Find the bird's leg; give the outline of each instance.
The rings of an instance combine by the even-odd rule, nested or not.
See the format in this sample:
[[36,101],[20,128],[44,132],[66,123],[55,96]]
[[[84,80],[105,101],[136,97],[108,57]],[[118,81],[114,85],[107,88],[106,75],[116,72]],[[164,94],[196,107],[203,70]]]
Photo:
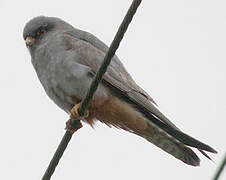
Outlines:
[[71,116],[72,116],[81,120],[85,118],[86,117],[88,117],[89,113],[89,111],[87,110],[85,110],[85,114],[82,116],[80,116],[78,110],[80,106],[80,103],[76,104],[71,110]]
[[66,128],[64,128],[72,133],[72,134],[82,127],[82,125],[80,121],[81,120],[82,120],[89,115],[89,111],[87,110],[86,109],[85,114],[84,116],[80,116],[78,112],[78,109],[80,105],[80,103],[77,104],[71,109],[70,118],[66,123]]

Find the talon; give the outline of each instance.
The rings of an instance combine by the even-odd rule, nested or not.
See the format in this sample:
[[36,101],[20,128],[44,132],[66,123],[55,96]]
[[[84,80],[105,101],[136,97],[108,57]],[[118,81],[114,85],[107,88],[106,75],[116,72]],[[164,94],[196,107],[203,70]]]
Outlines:
[[78,112],[79,106],[80,108],[80,103],[76,104],[71,110],[71,114],[70,116],[71,118],[75,117],[81,120],[84,119],[84,118],[89,116],[89,111],[87,110],[85,111],[85,115],[84,116],[80,116]]
[[80,105],[80,103],[76,104],[71,110],[71,116],[75,117],[79,117],[80,116],[78,112],[78,109]]

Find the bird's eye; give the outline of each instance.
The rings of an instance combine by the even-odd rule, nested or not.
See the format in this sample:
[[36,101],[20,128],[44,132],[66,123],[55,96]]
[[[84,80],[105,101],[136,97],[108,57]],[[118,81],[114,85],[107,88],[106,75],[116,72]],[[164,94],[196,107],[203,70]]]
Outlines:
[[39,36],[44,33],[45,33],[45,30],[43,29],[39,29],[41,30],[37,31],[37,35]]

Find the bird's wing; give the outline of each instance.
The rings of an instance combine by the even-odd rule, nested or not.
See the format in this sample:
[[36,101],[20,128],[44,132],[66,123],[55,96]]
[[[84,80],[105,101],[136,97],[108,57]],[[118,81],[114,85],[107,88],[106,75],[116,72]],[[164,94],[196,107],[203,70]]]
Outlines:
[[[108,69],[103,78],[104,80],[122,92],[126,94],[131,98],[135,100],[146,109],[163,121],[164,123],[173,128],[178,129],[173,123],[169,120],[156,108],[156,104],[152,98],[141,88],[138,86],[129,74],[125,69],[123,65],[117,56],[115,55],[112,60],[110,65],[109,65]],[[105,44],[93,35],[87,32],[76,29],[74,30],[76,31],[71,31],[66,33],[72,37],[72,38],[81,40],[83,41],[78,43],[83,44],[90,46],[93,48],[89,48],[89,51],[93,50],[95,53],[95,49],[97,49],[102,52],[98,54],[98,58],[94,61],[95,60],[91,61],[81,62],[79,63],[83,63],[88,66],[95,72],[98,70],[103,60],[105,52],[106,53],[108,49],[108,48]]]
[[[129,89],[133,89],[133,90],[138,92],[145,96],[147,99],[157,106],[157,105],[154,101],[143,89],[138,86],[137,85],[132,78],[129,73],[125,70],[124,66],[116,55],[115,55],[112,61],[112,68],[117,69],[115,70],[117,71],[113,70],[114,71],[108,70],[109,75],[113,77],[118,81],[122,83],[124,82],[122,80],[126,81]],[[108,50],[108,46],[96,37],[90,33],[83,31],[82,31],[78,29],[73,30],[75,31],[70,31],[66,33],[77,39],[79,39],[83,41],[88,43],[97,49],[101,51],[105,54]],[[99,63],[97,67],[96,65],[94,69],[99,68]],[[117,73],[115,74],[118,70],[119,74]]]
[[[197,140],[182,132],[167,118],[159,111],[151,97],[143,90],[137,85],[128,73],[118,58],[114,56],[103,78],[103,83],[107,84],[111,89],[119,93],[121,96],[135,104],[139,110],[143,112],[148,118],[150,120],[159,127],[164,130],[169,134],[185,144],[200,149],[212,152],[216,152],[213,148]],[[107,50],[107,46],[102,42],[92,35],[86,32],[78,30],[74,30],[76,31],[67,32],[63,38],[66,44],[71,44],[70,47],[78,53],[81,57],[78,62],[91,68],[95,74],[103,61],[105,54]]]

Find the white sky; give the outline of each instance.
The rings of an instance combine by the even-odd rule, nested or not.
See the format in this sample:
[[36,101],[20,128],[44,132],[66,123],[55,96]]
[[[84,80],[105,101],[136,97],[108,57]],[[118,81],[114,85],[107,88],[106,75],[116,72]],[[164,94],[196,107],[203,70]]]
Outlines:
[[[95,130],[86,125],[73,137],[52,179],[56,180],[69,179],[94,179],[103,180],[128,179],[132,180],[143,179],[210,179],[213,175],[226,150],[225,132],[226,120],[226,88],[225,81],[226,73],[225,69],[226,65],[226,0],[165,0],[153,1],[147,0],[142,3],[117,53],[121,60],[137,82],[142,87],[152,96],[159,105],[161,110],[176,124],[187,133],[214,147],[220,153],[211,156],[216,163],[211,162],[199,154],[202,160],[200,167],[190,167],[169,155],[145,140],[139,137],[121,130],[111,129],[98,122]],[[1,33],[0,78],[1,119],[0,134],[1,139],[0,160],[0,179],[14,179],[33,180],[41,178],[52,156],[64,133],[65,122],[69,116],[52,103],[45,93],[38,80],[30,61],[30,56],[22,38],[22,33],[25,23],[32,18],[39,15],[56,16],[62,18],[78,28],[91,32],[109,45],[131,2],[119,0],[107,0],[91,1],[87,0],[55,1],[48,0],[24,1],[0,0]],[[226,172],[220,179],[226,179]]]

